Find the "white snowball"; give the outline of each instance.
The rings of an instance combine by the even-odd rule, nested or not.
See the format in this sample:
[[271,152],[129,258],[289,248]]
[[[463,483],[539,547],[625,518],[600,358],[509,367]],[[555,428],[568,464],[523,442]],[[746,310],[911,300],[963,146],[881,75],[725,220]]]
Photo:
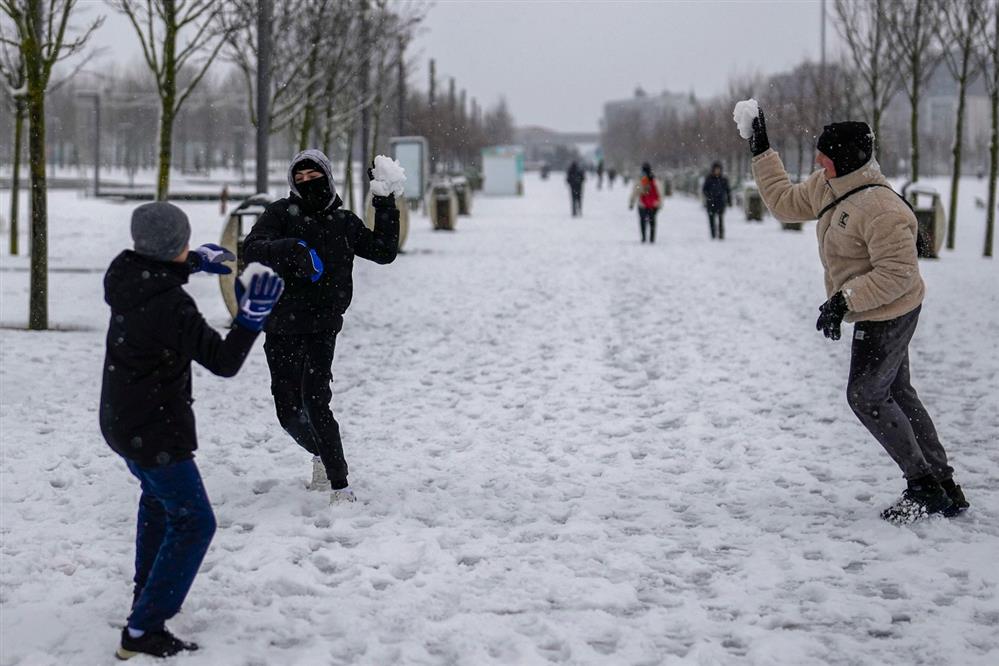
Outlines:
[[273,270],[256,261],[246,266],[239,279],[245,289],[248,289],[251,281],[254,276],[259,275],[274,274]]
[[384,155],[379,155],[374,158],[373,180],[371,184],[371,192],[377,196],[387,196],[392,192],[397,196],[401,196],[405,190],[406,177],[404,168],[396,161]]
[[753,131],[752,126],[753,120],[757,118],[759,113],[759,106],[757,100],[753,99],[749,99],[736,103],[734,110],[733,117],[737,125],[740,136],[744,139],[749,139],[752,135]]

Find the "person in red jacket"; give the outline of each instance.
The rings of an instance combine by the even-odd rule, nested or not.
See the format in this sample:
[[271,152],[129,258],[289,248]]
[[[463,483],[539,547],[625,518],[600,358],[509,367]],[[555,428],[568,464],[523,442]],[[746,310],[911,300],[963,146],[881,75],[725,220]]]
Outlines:
[[655,243],[656,231],[656,217],[662,203],[662,186],[655,177],[648,162],[642,164],[642,177],[638,180],[633,188],[629,201],[629,209],[634,209],[637,201],[642,244],[646,242],[648,229],[648,239],[649,243]]

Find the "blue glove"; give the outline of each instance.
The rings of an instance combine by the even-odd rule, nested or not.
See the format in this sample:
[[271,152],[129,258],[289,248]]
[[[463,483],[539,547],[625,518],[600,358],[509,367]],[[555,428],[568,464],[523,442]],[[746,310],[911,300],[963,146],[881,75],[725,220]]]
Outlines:
[[248,289],[244,289],[241,280],[236,279],[236,293],[239,306],[239,312],[233,322],[251,331],[258,332],[262,329],[267,319],[283,292],[284,282],[277,274],[271,273],[253,275]]
[[316,250],[309,248],[305,241],[299,240],[297,244],[307,251],[307,257],[303,256],[304,261],[303,266],[313,283],[317,282],[322,277],[324,270],[324,265]]
[[188,256],[188,261],[192,273],[202,271],[215,274],[230,274],[233,270],[222,262],[235,261],[236,257],[233,253],[225,248],[215,244],[204,244],[191,251]]

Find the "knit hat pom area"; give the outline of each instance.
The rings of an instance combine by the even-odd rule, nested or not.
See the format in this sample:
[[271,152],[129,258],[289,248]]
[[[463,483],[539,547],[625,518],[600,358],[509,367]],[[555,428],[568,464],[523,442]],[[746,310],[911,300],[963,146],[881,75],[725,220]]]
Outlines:
[[835,166],[837,177],[841,177],[858,169],[869,161],[873,155],[874,137],[870,127],[867,123],[858,121],[845,121],[826,125],[817,142],[817,149],[830,158]]

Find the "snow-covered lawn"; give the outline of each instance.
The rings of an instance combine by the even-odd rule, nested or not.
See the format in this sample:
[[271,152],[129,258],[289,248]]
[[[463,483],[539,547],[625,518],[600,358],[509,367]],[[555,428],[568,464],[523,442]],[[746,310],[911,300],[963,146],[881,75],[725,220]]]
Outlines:
[[[175,663],[223,665],[404,664],[999,664],[999,354],[999,266],[980,258],[983,213],[971,203],[986,183],[967,179],[958,251],[922,265],[929,293],[911,350],[914,381],[936,422],[973,507],[966,516],[899,529],[881,522],[877,514],[903,487],[899,471],[851,414],[844,397],[850,338],[831,344],[813,329],[823,296],[812,224],[801,234],[782,232],[771,218],[755,226],[730,213],[725,243],[710,242],[705,217],[693,199],[668,199],[656,246],[639,245],[637,216],[625,208],[626,190],[586,188],[583,219],[572,220],[561,174],[546,183],[529,176],[523,199],[479,199],[454,234],[434,233],[417,217],[405,255],[388,268],[358,262],[355,299],[337,349],[335,399],[360,504],[331,510],[325,497],[304,490],[312,462],[276,424],[260,342],[237,379],[222,380],[196,369],[195,394],[201,444],[198,458],[221,528],[182,613],[170,624],[180,635],[201,642],[202,650]],[[109,664],[130,597],[137,484],[99,436],[96,413],[107,311],[101,296],[102,270],[128,240],[128,207],[53,193],[51,317],[59,332],[0,331],[2,530],[0,664]],[[27,259],[3,257],[0,263],[0,322],[22,326],[26,319]],[[190,289],[214,324],[226,323],[216,281],[195,275]],[[188,204],[197,242],[217,241],[221,227],[214,204]]]

